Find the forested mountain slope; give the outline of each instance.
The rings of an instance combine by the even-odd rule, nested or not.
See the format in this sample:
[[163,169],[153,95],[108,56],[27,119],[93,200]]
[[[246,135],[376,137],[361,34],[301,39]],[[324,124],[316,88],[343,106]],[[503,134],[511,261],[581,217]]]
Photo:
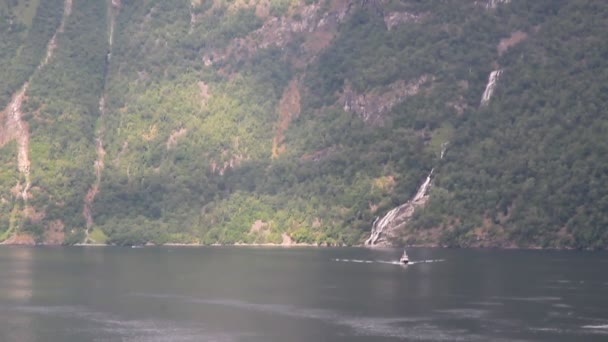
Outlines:
[[[0,0],[0,239],[8,243],[112,243],[119,244],[168,243],[261,243],[362,244],[379,221],[386,225],[385,243],[466,246],[605,248],[608,244],[608,116],[608,3],[588,0],[564,1],[268,0]],[[399,220],[377,220],[397,207],[405,208]],[[411,200],[429,175],[428,189]]]

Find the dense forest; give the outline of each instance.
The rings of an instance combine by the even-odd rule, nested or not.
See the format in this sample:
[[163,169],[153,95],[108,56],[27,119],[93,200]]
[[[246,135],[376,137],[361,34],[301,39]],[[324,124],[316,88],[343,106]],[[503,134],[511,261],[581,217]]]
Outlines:
[[391,242],[395,244],[602,249],[608,247],[608,27],[608,3],[590,0],[436,1],[400,0],[0,0],[0,242],[57,244],[102,243],[122,245],[177,243],[218,244],[257,243],[335,245],[359,245],[369,236],[374,220],[410,199],[432,169],[433,178],[427,201]]

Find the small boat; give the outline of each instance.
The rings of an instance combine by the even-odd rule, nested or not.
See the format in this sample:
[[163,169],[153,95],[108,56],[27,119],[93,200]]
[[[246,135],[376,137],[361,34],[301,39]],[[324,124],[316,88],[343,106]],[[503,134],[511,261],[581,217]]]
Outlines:
[[409,258],[405,250],[404,251],[399,261],[400,261],[400,263],[404,264],[408,264],[409,262]]

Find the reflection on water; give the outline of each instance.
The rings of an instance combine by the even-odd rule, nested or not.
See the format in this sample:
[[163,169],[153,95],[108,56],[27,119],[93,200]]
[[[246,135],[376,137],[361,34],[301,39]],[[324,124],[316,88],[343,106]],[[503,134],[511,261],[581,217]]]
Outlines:
[[0,248],[0,341],[36,342],[119,341],[358,341],[362,342],[414,340],[429,341],[569,341],[573,340],[602,341],[608,339],[608,307],[605,303],[608,274],[599,271],[608,259],[608,253],[596,253],[421,249],[408,250],[413,264],[404,266],[395,261],[402,251],[347,248],[308,249],[236,248]]
[[[0,279],[0,293],[1,303],[5,298],[10,301],[21,302],[27,302],[32,299],[33,291],[33,272],[32,268],[33,258],[31,248],[19,248],[5,247],[9,253],[3,253],[0,259],[0,271],[2,271]],[[0,312],[0,318],[10,323],[10,328],[6,329],[0,329],[0,340],[5,341],[20,341],[27,342],[34,341],[34,337],[32,333],[32,317],[28,315],[11,314],[10,320],[4,318],[5,313]]]
[[6,264],[11,271],[7,274],[3,274],[1,286],[5,293],[10,299],[19,300],[27,300],[31,298],[32,294],[32,248],[10,248],[11,252],[12,252],[9,257],[1,261],[1,262]]

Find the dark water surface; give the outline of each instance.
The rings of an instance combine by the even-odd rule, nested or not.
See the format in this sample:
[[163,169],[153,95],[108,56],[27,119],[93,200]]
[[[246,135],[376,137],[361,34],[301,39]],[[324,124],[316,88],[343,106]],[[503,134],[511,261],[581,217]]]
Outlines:
[[1,247],[0,252],[0,341],[32,342],[115,341],[395,341],[399,340],[444,341],[608,341],[608,253],[525,251],[409,249],[410,259],[421,262],[405,267],[389,263],[399,257],[400,251],[347,248],[324,249],[306,248],[176,248],[37,248]]

